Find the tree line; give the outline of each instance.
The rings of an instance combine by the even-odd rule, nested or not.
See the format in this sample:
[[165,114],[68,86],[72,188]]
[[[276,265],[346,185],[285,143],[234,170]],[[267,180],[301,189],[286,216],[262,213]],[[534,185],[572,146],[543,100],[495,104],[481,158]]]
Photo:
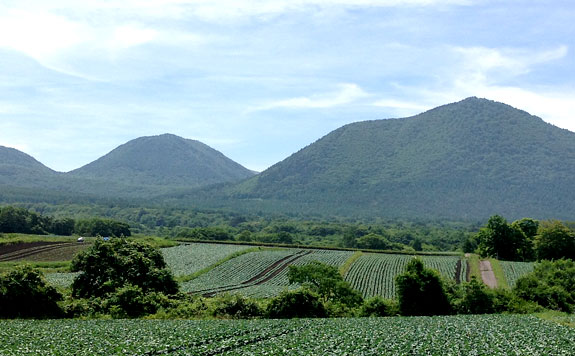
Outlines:
[[545,221],[539,221],[529,218],[524,218],[510,223],[504,218],[498,215],[491,216],[486,225],[480,229],[478,233],[467,239],[463,246],[464,252],[474,252],[479,254],[483,257],[492,257],[503,260],[518,261],[553,260],[564,258],[575,259],[575,230],[566,223],[557,220]]
[[75,235],[88,236],[131,236],[130,226],[125,223],[111,219],[93,218],[86,219],[58,218],[42,215],[26,209],[17,207],[8,206],[4,207],[0,207],[0,233],[13,233],[36,234],[44,235],[51,234],[65,236]]

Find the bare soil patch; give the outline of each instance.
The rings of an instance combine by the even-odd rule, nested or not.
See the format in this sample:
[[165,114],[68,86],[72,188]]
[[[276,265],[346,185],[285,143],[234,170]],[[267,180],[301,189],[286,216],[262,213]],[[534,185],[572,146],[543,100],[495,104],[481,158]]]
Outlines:
[[486,260],[482,260],[481,262],[480,260],[480,268],[481,276],[483,281],[488,287],[492,288],[496,288],[497,286],[497,281],[494,274],[490,261]]

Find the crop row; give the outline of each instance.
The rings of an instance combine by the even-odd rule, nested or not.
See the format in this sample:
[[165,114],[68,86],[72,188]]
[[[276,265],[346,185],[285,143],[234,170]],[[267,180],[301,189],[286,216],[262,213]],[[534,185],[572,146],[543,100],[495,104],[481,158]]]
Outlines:
[[164,248],[161,250],[165,260],[175,276],[189,275],[201,270],[214,264],[232,254],[250,248],[250,246],[231,245],[225,244],[191,243],[186,243],[174,247]]
[[131,355],[169,355],[173,356],[194,355],[378,355],[386,354],[405,355],[572,355],[572,342],[575,338],[575,329],[532,316],[516,315],[457,315],[459,316],[370,318],[356,319],[242,320],[231,321],[221,320],[196,321],[192,320],[59,320],[34,321],[28,320],[0,321],[0,355],[6,356]]
[[[293,289],[297,288],[297,285],[290,285],[288,279],[287,274],[289,269],[285,268],[272,278],[264,283],[243,288],[237,291],[239,293],[246,296],[257,297],[268,297],[278,295],[282,290],[289,289]],[[309,253],[304,255],[289,265],[300,266],[309,264],[313,261],[318,261],[336,267],[341,266],[354,253],[347,251],[317,250],[310,250]]]
[[[410,260],[415,257],[407,255],[379,254],[364,254],[357,259],[352,265],[346,275],[345,278],[353,287],[361,292],[365,297],[382,296],[386,298],[395,298],[395,278],[398,274],[402,273]],[[426,267],[432,268],[438,270],[440,274],[446,278],[455,280],[463,277],[463,281],[466,273],[467,263],[460,263],[460,258],[456,256],[421,256],[420,258]],[[460,264],[460,271],[456,268]],[[459,276],[456,275],[459,271]]]
[[286,249],[284,250],[264,250],[255,252],[251,252],[234,258],[218,266],[197,278],[187,282],[182,283],[181,290],[188,292],[196,292],[221,288],[229,286],[238,285],[255,277],[281,260],[300,251],[293,249]]
[[502,261],[498,261],[503,271],[505,277],[509,286],[509,287],[513,288],[520,277],[533,271],[534,267],[534,262],[520,262]]

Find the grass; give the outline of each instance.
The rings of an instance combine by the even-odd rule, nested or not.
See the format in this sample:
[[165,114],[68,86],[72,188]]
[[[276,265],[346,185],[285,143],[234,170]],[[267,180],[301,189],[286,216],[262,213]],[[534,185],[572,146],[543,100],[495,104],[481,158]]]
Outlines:
[[13,262],[0,262],[0,273],[8,272],[16,268],[21,266],[28,265],[34,268],[39,269],[44,273],[69,272],[70,270],[70,261],[33,261],[35,262],[27,261],[21,262],[17,261]]
[[575,317],[573,314],[569,314],[564,312],[554,311],[546,311],[540,313],[534,314],[538,317],[542,319],[558,323],[559,324],[570,327],[575,327]]
[[348,258],[345,262],[339,269],[339,273],[343,276],[345,276],[351,267],[354,262],[363,254],[361,251],[356,251],[352,256]]
[[470,279],[475,276],[478,281],[482,281],[481,273],[480,271],[479,262],[480,260],[478,255],[476,254],[470,254],[467,258],[467,259],[469,266],[469,273]]
[[498,260],[493,258],[488,258],[488,260],[491,264],[492,269],[496,279],[498,288],[510,289],[506,278],[502,268]]
[[34,235],[30,234],[8,233],[4,233],[0,235],[0,245],[9,244],[23,243],[42,242],[73,242],[77,241],[78,236],[68,236],[46,235]]
[[163,238],[155,236],[139,235],[135,235],[131,237],[128,239],[146,243],[147,243],[157,248],[161,248],[174,247],[179,245],[179,242],[178,242],[174,240],[170,240]]

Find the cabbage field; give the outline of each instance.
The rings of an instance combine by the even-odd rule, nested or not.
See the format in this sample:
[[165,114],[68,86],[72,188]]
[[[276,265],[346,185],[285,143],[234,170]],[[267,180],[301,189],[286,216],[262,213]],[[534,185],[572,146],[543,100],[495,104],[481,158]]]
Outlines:
[[43,321],[23,320],[0,321],[0,355],[7,356],[158,355],[182,356],[187,355],[353,355],[357,356],[368,355],[572,355],[575,329],[533,316],[515,315],[458,315],[458,316],[325,319],[274,320],[50,320]]
[[[352,265],[345,277],[346,280],[351,284],[353,288],[361,292],[365,297],[382,296],[386,298],[395,298],[395,277],[404,271],[405,267],[408,262],[415,257],[409,255],[389,254],[381,254],[371,253],[361,255]],[[458,256],[419,256],[426,267],[435,269],[445,278],[458,281],[465,281],[467,270],[467,263]]]
[[[227,292],[252,297],[270,297],[278,295],[281,291],[298,287],[288,283],[287,274],[289,265],[304,265],[316,260],[340,268],[354,255],[353,251],[289,248],[254,248],[254,246],[207,243],[187,243],[178,246],[162,249],[163,255],[169,267],[176,276],[187,276],[202,270],[207,271],[196,278],[182,282],[180,286],[182,291],[210,296]],[[365,297],[380,296],[387,298],[395,298],[395,277],[404,271],[405,266],[414,256],[406,254],[363,253],[350,264],[344,278]],[[424,255],[419,257],[427,267],[435,269],[445,278],[458,282],[467,280],[468,268],[467,262],[462,256],[452,255],[444,256]],[[499,261],[508,284],[512,287],[517,279],[533,269],[533,263]],[[76,274],[56,273],[46,275],[51,284],[61,287],[69,286]]]

